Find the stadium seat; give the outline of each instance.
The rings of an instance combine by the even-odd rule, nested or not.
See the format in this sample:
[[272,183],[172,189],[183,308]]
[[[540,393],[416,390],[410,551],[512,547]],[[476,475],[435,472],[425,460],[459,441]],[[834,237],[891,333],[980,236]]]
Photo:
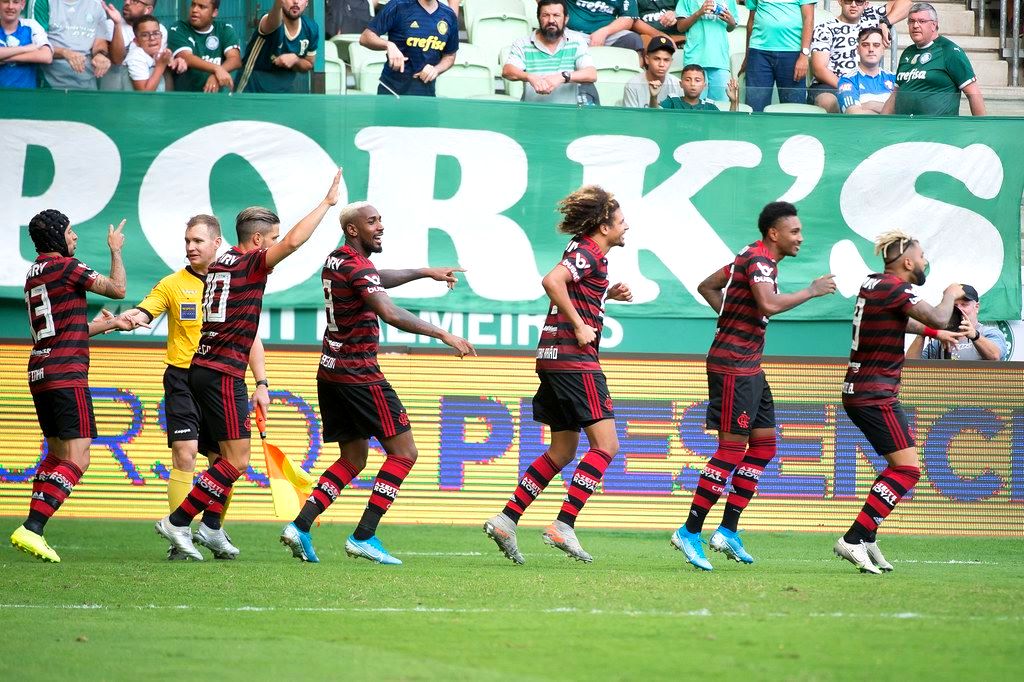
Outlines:
[[[524,92],[524,83],[521,81],[516,81],[503,79],[505,93],[509,96],[517,100],[521,100]],[[499,53],[499,64],[497,73],[500,74],[508,54],[510,50],[510,46],[504,46]]]
[[604,46],[590,48],[597,74],[597,81],[595,85],[599,95],[601,106],[616,106],[621,105],[625,84],[637,74],[642,72],[636,52],[627,49]]
[[509,46],[518,39],[529,36],[531,32],[529,25],[525,18],[520,15],[512,16],[505,14],[495,15],[478,15],[469,29],[469,41],[483,50],[492,65],[497,66],[500,52],[504,47]]
[[539,27],[539,23],[537,19],[537,0],[522,0],[525,15],[532,29],[536,29]]
[[764,113],[793,113],[816,114],[827,114],[826,110],[820,107],[814,105],[797,103],[775,103],[765,106]]
[[747,32],[744,24],[740,24],[732,31],[727,33],[730,54],[737,53],[746,53],[746,40]]
[[437,97],[456,98],[465,98],[490,95],[494,95],[494,76],[491,59],[479,47],[471,44],[462,44],[456,54],[456,60],[452,67],[437,79],[436,90]]
[[[519,17],[525,20],[529,15],[525,14],[523,0],[466,0],[462,4],[463,17],[467,30],[471,29],[477,18],[487,16],[500,16]],[[473,40],[471,32],[468,39]]]
[[351,33],[347,34],[338,34],[329,40],[336,45],[338,57],[346,63],[350,63],[350,45],[359,41],[360,34],[356,33]]
[[356,43],[352,43],[349,48],[351,61],[350,62],[351,70],[354,76],[355,84],[355,89],[367,93],[376,93],[383,65],[387,60],[385,52],[368,49]]
[[325,82],[325,94],[338,94],[342,95],[346,94],[347,86],[347,76],[345,63],[339,57],[337,53],[337,45],[332,41],[325,41],[324,54]]
[[746,27],[748,19],[750,13],[746,6],[742,4],[737,4],[737,13],[736,18],[738,27]]
[[740,102],[737,107],[737,113],[752,113],[753,109],[750,105]]

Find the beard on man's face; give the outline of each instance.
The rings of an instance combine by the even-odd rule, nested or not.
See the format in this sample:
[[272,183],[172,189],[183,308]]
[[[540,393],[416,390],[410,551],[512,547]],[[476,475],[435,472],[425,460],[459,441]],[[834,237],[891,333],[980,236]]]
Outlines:
[[552,40],[557,39],[562,37],[565,29],[553,23],[549,23],[544,27],[542,31],[546,39]]

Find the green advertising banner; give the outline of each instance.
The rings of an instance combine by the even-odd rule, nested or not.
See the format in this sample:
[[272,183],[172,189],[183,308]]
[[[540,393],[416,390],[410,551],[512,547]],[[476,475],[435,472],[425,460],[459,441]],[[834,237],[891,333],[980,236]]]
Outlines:
[[[1024,120],[1001,118],[928,119],[672,112],[417,98],[300,96],[214,97],[186,93],[148,94],[32,91],[5,93],[0,100],[3,202],[0,206],[0,296],[7,311],[21,298],[25,271],[35,254],[24,227],[36,211],[53,206],[67,213],[79,229],[79,257],[102,271],[106,269],[105,227],[127,217],[129,301],[138,301],[159,278],[184,265],[183,228],[191,214],[214,212],[232,241],[234,214],[251,204],[272,207],[288,228],[320,201],[337,165],[345,168],[342,202],[368,199],[385,218],[384,251],[373,258],[379,268],[458,264],[467,269],[464,283],[449,295],[439,282],[416,282],[391,291],[400,303],[450,326],[485,325],[497,348],[534,344],[533,323],[546,308],[540,278],[557,263],[568,239],[555,232],[557,200],[583,183],[599,183],[617,194],[630,227],[626,246],[609,254],[611,279],[631,284],[636,301],[607,306],[619,350],[644,350],[660,339],[677,351],[670,338],[689,334],[686,321],[701,317],[700,330],[711,326],[714,315],[696,292],[699,282],[758,236],[756,217],[764,203],[782,198],[798,205],[806,239],[798,256],[781,263],[780,289],[795,290],[827,271],[837,275],[838,295],[812,301],[781,318],[837,328],[847,325],[862,277],[881,266],[871,247],[875,234],[898,226],[921,239],[932,268],[922,294],[933,301],[950,281],[971,283],[983,294],[984,318],[1021,318],[1020,204],[1024,181]],[[303,249],[276,269],[268,287],[267,307],[285,327],[295,316],[314,333],[322,296],[318,275],[325,255],[340,242],[336,208]],[[699,353],[711,338],[702,332]]]

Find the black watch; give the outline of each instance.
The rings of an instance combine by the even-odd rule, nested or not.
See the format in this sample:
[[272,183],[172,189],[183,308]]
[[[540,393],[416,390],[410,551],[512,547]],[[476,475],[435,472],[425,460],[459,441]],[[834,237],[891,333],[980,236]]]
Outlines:
[[269,390],[269,383],[267,379],[261,379],[256,381],[256,386],[263,386],[268,388]]
[[562,70],[561,75],[566,83],[570,83],[571,81],[571,72],[569,71],[563,71]]
[[892,28],[892,24],[890,20],[889,20],[887,16],[883,16],[879,19],[879,23],[884,25],[891,29]]
[[975,332],[975,336],[969,340],[973,342],[977,341],[980,337],[980,332],[976,327]]

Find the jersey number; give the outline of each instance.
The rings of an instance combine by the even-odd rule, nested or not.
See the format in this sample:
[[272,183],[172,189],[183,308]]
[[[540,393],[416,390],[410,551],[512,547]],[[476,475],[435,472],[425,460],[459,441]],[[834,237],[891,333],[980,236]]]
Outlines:
[[853,350],[858,350],[862,319],[866,300],[862,297],[858,297],[855,307],[853,319],[853,334],[851,348]]
[[205,293],[203,301],[204,321],[215,322],[226,322],[227,305],[230,287],[231,274],[227,271],[207,274]]
[[323,278],[322,283],[324,296],[327,326],[330,331],[337,333],[338,329],[335,319],[331,291],[331,281]]
[[[51,305],[45,285],[39,285],[31,289],[24,297],[29,310],[31,334],[34,342],[54,336],[55,330],[52,314]],[[44,325],[42,329],[36,331],[36,317],[42,318]],[[41,303],[38,307],[32,308],[32,299],[39,298]]]

